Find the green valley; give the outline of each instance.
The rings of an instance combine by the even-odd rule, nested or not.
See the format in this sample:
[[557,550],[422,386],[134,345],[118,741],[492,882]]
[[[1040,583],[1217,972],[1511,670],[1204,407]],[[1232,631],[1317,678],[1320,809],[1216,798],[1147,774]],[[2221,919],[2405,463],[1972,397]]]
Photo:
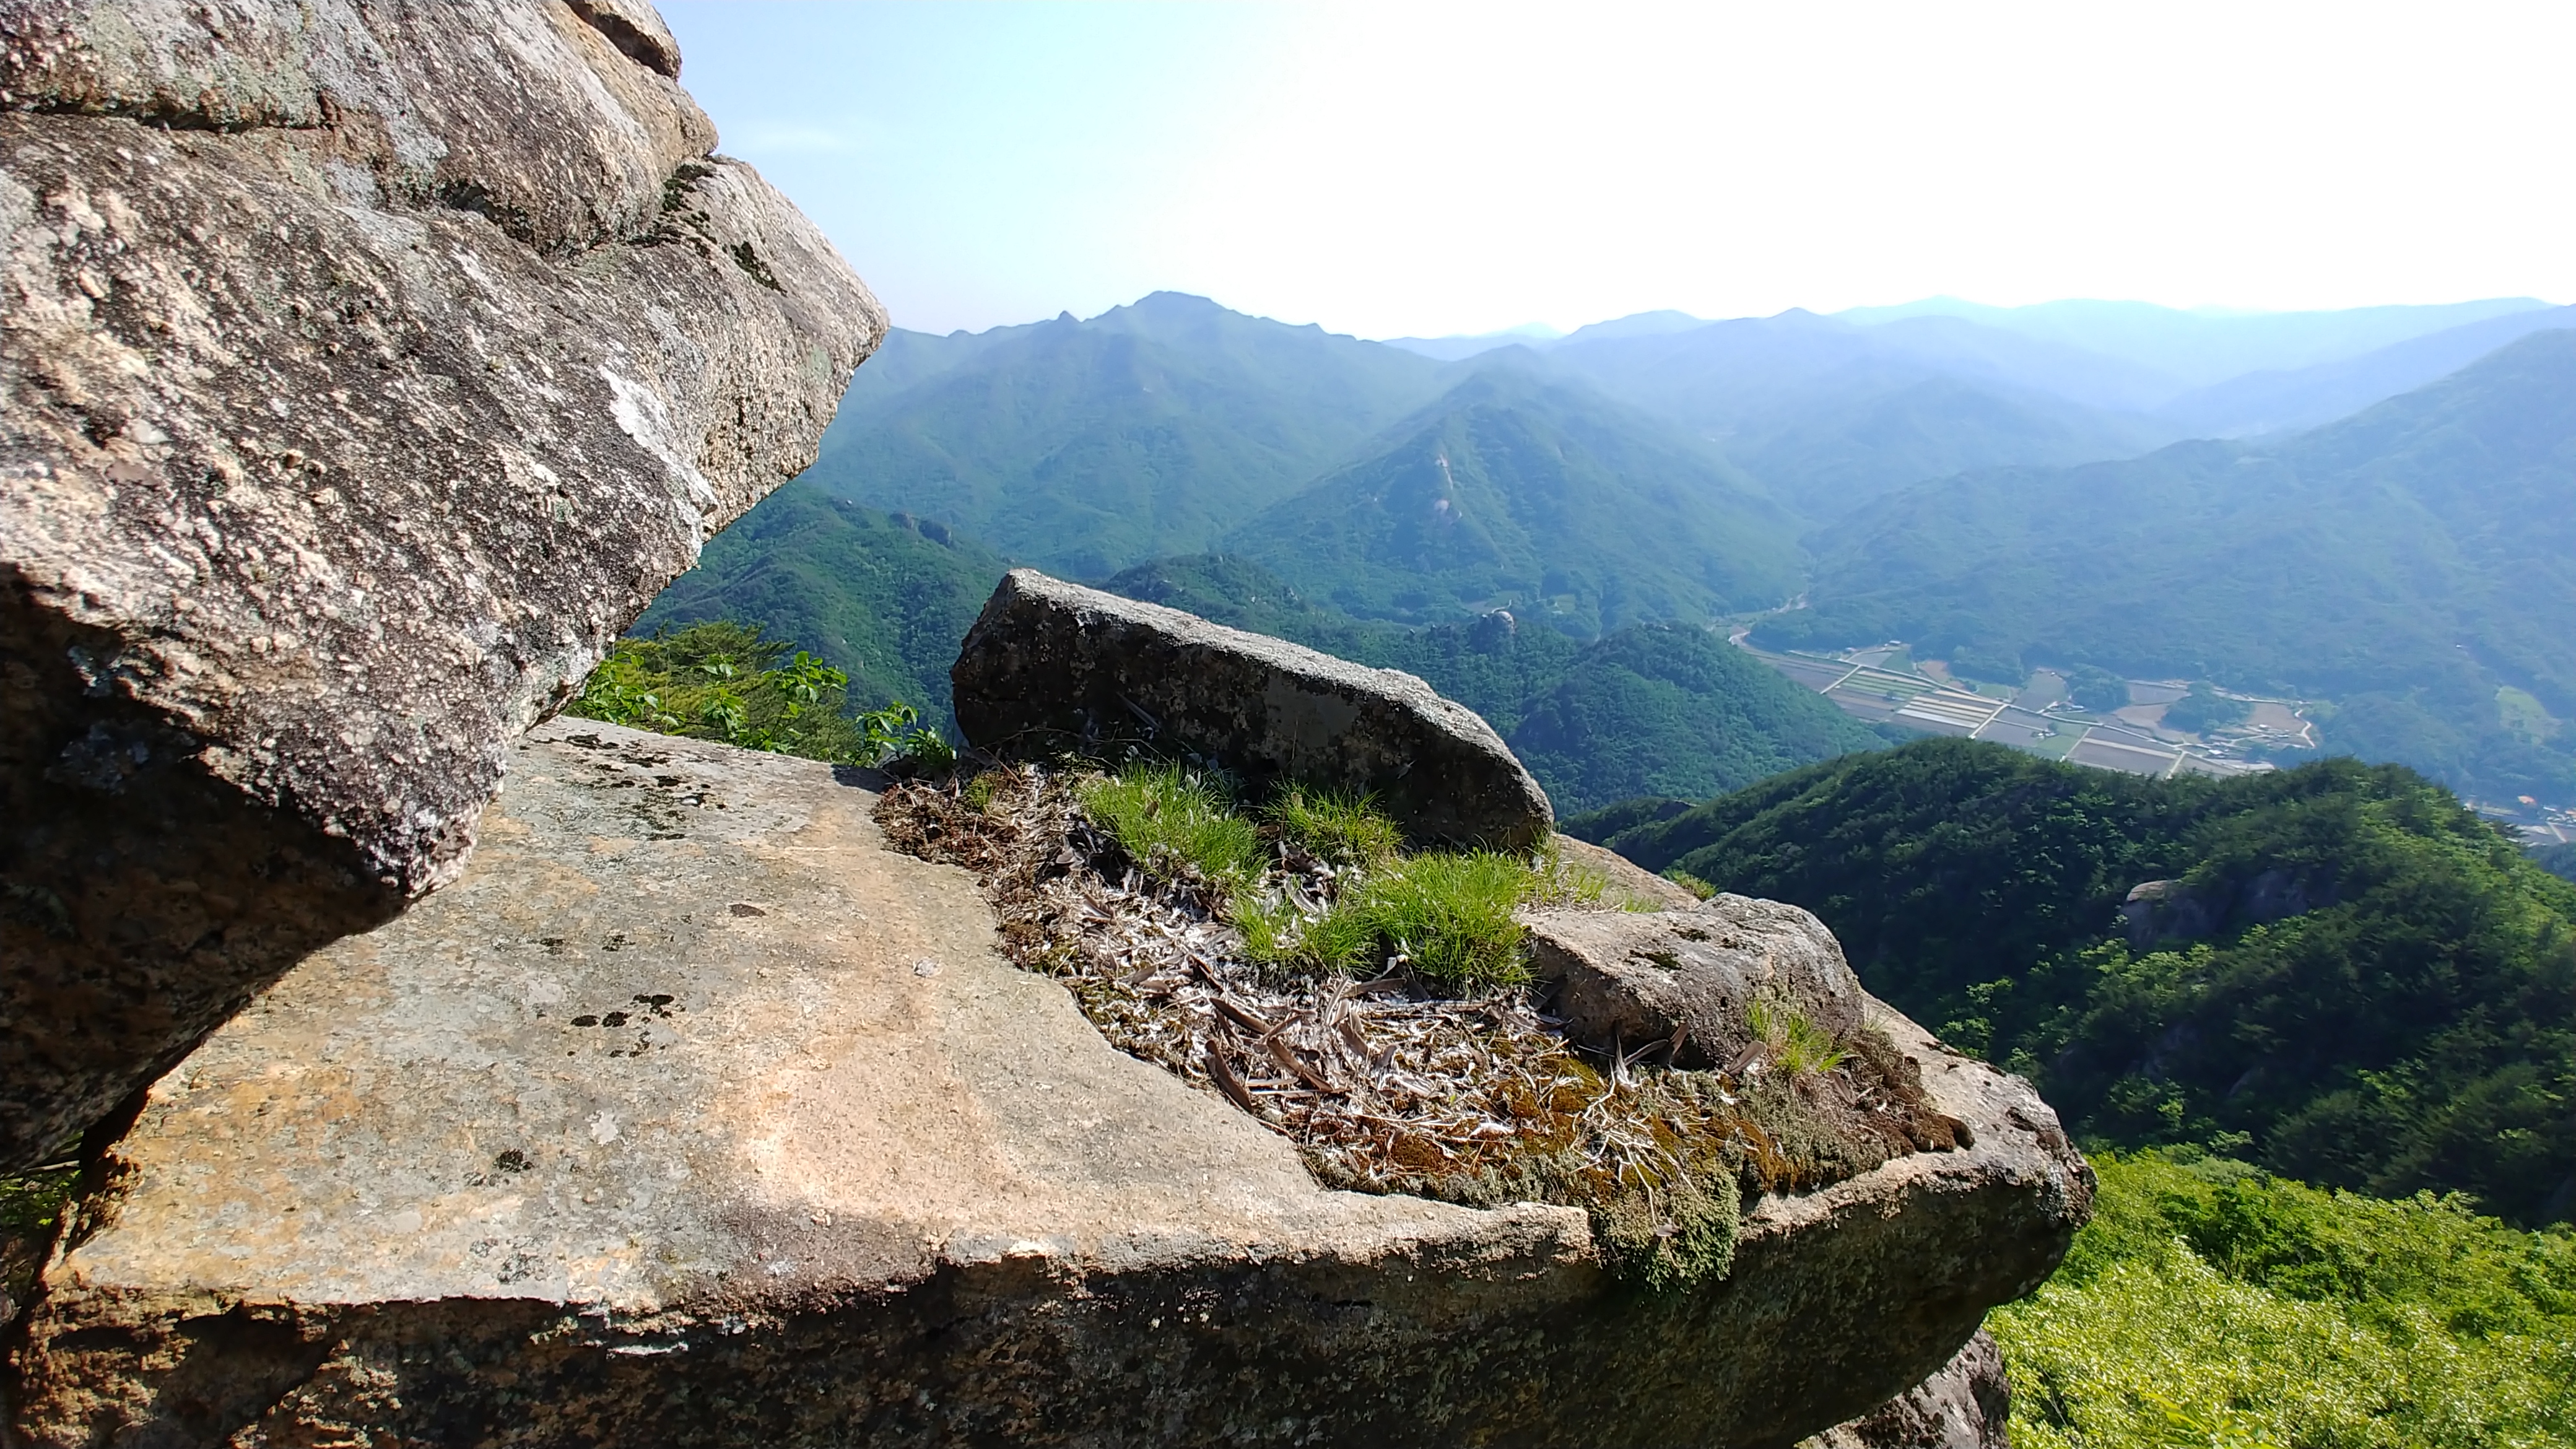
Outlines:
[[2563,643],[2576,629],[2576,452],[2576,331],[2537,332],[2443,381],[2273,447],[2195,441],[2128,462],[1974,473],[1897,492],[1812,539],[1820,557],[1807,608],[1762,622],[1754,640],[1777,647],[1842,646],[1905,638],[1921,654],[1977,653],[2010,668],[2083,665],[2333,701],[2319,716],[2325,749],[2405,761],[2479,795],[2576,799],[2576,749],[2505,716],[2499,689],[2522,691],[2548,716],[2576,715],[2576,666]]
[[718,620],[757,623],[772,639],[792,642],[847,673],[850,706],[872,707],[901,699],[944,726],[950,718],[948,667],[968,627],[1009,565],[1001,556],[931,521],[871,510],[828,494],[809,476],[788,484],[706,545],[697,567],[674,582],[638,621],[634,633],[646,636],[666,626]]

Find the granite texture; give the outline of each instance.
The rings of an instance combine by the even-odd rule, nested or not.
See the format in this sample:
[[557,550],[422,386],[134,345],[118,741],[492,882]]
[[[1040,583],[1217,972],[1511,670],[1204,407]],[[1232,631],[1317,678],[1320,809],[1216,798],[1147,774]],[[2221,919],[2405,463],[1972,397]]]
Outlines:
[[814,228],[746,165],[711,154],[716,132],[676,82],[680,55],[657,15],[633,0],[88,0],[15,0],[0,10],[0,684],[0,1167],[25,1164],[112,1110],[306,950],[381,921],[456,874],[514,736],[558,708],[625,624],[728,522],[810,461],[845,383],[885,330],[883,310]]
[[2010,1384],[2000,1349],[1990,1332],[1980,1329],[1954,1358],[1919,1384],[1870,1413],[1825,1431],[1803,1445],[1801,1449],[2009,1449]]
[[1603,1049],[1669,1039],[1681,1032],[1678,1065],[1726,1068],[1755,1040],[1748,1016],[1757,1002],[1797,1013],[1834,1039],[1846,1038],[1863,1024],[1867,997],[1831,932],[1808,911],[1781,903],[1720,893],[1706,902],[1649,914],[1558,909],[1527,913],[1533,975],[1552,986],[1551,1013],[1565,1020],[1568,1036]]

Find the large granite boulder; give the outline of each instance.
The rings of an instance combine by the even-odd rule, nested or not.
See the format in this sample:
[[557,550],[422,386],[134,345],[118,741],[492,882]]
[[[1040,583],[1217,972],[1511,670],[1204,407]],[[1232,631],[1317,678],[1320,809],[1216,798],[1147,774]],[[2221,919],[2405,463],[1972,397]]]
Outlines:
[[885,847],[863,773],[561,720],[524,741],[463,878],[389,924],[316,953],[154,1087],[137,1125],[93,1171],[103,1190],[25,1320],[5,1389],[24,1443],[41,1446],[387,1443],[522,1445],[1199,1444],[1785,1445],[1884,1403],[1951,1359],[1989,1306],[2030,1290],[2054,1267],[2089,1206],[2090,1176],[2031,1089],[1886,1018],[1939,1109],[1975,1123],[1972,1149],[1908,1154],[1824,1190],[1752,1201],[1724,1280],[1655,1294],[1613,1279],[1580,1210],[1525,1204],[1492,1211],[1319,1188],[1288,1143],[1213,1093],[1111,1048],[1054,980],[1005,965],[973,880]]
[[377,923],[457,872],[514,736],[563,703],[610,641],[721,526],[809,462],[849,374],[883,334],[883,311],[816,230],[745,165],[710,154],[715,131],[676,83],[680,57],[657,16],[637,0],[220,0],[11,0],[0,17],[0,596],[0,1166],[22,1165],[150,1081],[285,965],[318,944]]
[[1532,951],[1532,973],[1552,990],[1551,1012],[1565,1021],[1568,1036],[1603,1050],[1677,1038],[1677,1065],[1726,1068],[1756,1039],[1752,1014],[1763,1006],[1796,1015],[1831,1039],[1846,1039],[1862,1025],[1867,997],[1830,930],[1808,911],[1782,903],[1722,893],[1693,907],[1647,914],[1556,909],[1531,912],[1524,918]]
[[1006,576],[967,635],[952,671],[956,717],[969,742],[1005,753],[1104,748],[1128,740],[1162,751],[1189,751],[1235,770],[1256,786],[1284,777],[1320,787],[1369,792],[1417,840],[1529,850],[1552,836],[1554,818],[1546,794],[1483,719],[1407,673],[1359,666],[1286,641],[1223,627],[1184,612],[1073,585],[1024,568]]

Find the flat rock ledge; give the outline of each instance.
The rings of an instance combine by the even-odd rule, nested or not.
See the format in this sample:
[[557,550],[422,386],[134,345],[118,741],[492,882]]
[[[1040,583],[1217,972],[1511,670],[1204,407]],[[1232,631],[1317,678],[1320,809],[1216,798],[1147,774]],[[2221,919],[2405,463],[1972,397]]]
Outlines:
[[1220,626],[1191,614],[1074,585],[1023,568],[1007,575],[966,637],[952,672],[956,716],[970,743],[1004,754],[1137,742],[1157,750],[1193,752],[1239,773],[1257,786],[1279,778],[1369,794],[1416,840],[1530,850],[1553,834],[1553,812],[1545,793],[1485,721],[1411,674],[1357,665],[1296,644]]
[[1753,1203],[1731,1275],[1699,1291],[1651,1297],[1608,1277],[1580,1211],[1527,1204],[1494,1212],[1317,1187],[1289,1146],[1220,1099],[1108,1047],[1056,983],[1006,966],[970,877],[885,848],[866,773],[562,720],[521,741],[465,876],[394,922],[308,958],[154,1087],[139,1121],[99,1168],[118,1182],[78,1245],[58,1249],[12,1350],[6,1389],[16,1432],[34,1446],[392,1443],[515,1445],[1402,1444],[1783,1446],[1876,1407],[1949,1361],[1991,1307],[2051,1272],[2089,1207],[2091,1179],[2046,1106],[2019,1080],[1945,1053],[1900,1017],[1884,1017],[1942,1109],[1974,1124],[1973,1149],[1912,1155],[1815,1194]]

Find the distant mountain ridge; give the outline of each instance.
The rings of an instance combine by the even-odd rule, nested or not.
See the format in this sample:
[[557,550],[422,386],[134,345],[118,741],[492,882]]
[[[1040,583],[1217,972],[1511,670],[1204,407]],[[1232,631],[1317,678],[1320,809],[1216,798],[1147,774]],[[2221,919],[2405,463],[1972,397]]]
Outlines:
[[2138,302],[2065,300],[2020,307],[1996,307],[1944,297],[1897,305],[1848,309],[1834,315],[1855,325],[1872,326],[1927,317],[1947,317],[2126,360],[2176,379],[2179,390],[2204,387],[2254,371],[2299,369],[2354,357],[2418,336],[2548,304],[2532,298],[2502,298],[2426,306],[2383,306],[2321,311],[2249,312],[2218,309],[2185,310]]
[[1466,619],[1500,606],[1585,637],[1640,621],[1691,620],[1777,604],[1796,592],[1801,560],[1790,515],[1713,450],[1657,421],[1575,384],[1504,362],[1487,365],[1372,443],[1363,456],[1230,532],[1224,547],[1263,563],[1305,593],[1357,617],[1424,623]]
[[1102,575],[1142,558],[1209,547],[1228,529],[1302,488],[1363,440],[1437,394],[1440,365],[1381,345],[1242,316],[1181,293],[1159,293],[1087,321],[1065,317],[983,338],[898,339],[897,359],[910,365],[891,390],[868,394],[807,475],[832,492],[869,506],[930,516],[1023,559],[1072,575]]
[[2372,404],[2428,384],[2531,332],[2576,327],[2576,307],[2522,309],[2399,341],[2367,353],[2294,370],[2270,370],[2247,373],[2171,400],[2157,408],[2157,416],[2200,436],[2236,437],[2305,429],[2351,415]]
[[[1873,321],[1802,313],[1718,322],[1651,312],[1444,363],[1396,348],[1240,315],[1204,299],[1161,292],[1109,313],[943,337],[897,332],[859,377],[808,481],[818,489],[1071,578],[1103,578],[1146,561],[1222,550],[1258,562],[1331,610],[1413,628],[1471,620],[1497,607],[1581,640],[1771,608],[1807,588],[1814,608],[1767,624],[1765,637],[1907,637],[1924,652],[2032,662],[2048,651],[2145,675],[2201,675],[2328,698],[2327,745],[2411,762],[2465,787],[2563,798],[2576,724],[2547,653],[2561,565],[2515,540],[2547,538],[2567,508],[2543,486],[2506,510],[2447,517],[2480,490],[2462,485],[2410,503],[2427,467],[2501,486],[2511,473],[2465,455],[2432,462],[2441,426],[2343,467],[2352,479],[2324,490],[2286,442],[2177,444],[2182,411],[2246,421],[2332,410],[2421,379],[2498,337],[2563,335],[2568,312],[2520,300],[2246,319],[2092,302],[2021,310],[1928,306]],[[2205,366],[2214,348],[2312,364],[2183,393],[2151,413],[2128,406],[2188,381],[2153,365]],[[2027,482],[2074,468],[2076,483]]]

